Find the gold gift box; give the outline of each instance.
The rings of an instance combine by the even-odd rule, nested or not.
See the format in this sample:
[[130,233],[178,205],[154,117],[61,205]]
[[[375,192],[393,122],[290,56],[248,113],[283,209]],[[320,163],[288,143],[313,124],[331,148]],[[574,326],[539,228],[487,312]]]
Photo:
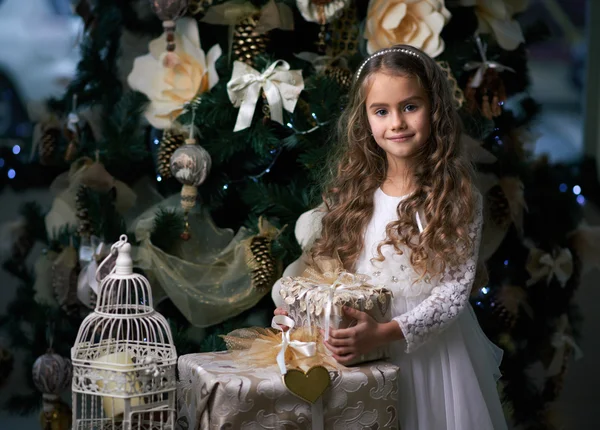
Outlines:
[[276,365],[268,367],[258,367],[235,358],[235,353],[228,352],[185,355],[179,358],[178,407],[178,426],[190,430],[244,429],[289,428],[308,430],[319,427],[327,429],[376,428],[398,430],[398,386],[399,368],[388,362],[373,362],[352,368],[330,371],[331,385],[323,395],[323,423],[314,423],[310,404],[299,399],[287,390],[283,383],[281,374]]

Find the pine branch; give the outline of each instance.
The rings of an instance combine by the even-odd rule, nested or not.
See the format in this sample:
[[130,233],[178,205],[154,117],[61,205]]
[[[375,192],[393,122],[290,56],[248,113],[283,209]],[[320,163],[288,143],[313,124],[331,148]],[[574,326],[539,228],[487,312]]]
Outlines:
[[164,208],[160,207],[157,211],[155,215],[152,231],[150,238],[153,245],[167,253],[172,254],[180,243],[180,237],[183,232],[184,224],[183,214],[179,211],[171,208]]
[[40,392],[31,392],[33,393],[22,395],[14,395],[9,398],[3,406],[3,408],[11,413],[16,414],[23,416],[31,415],[36,412],[40,410],[42,405],[42,400]]

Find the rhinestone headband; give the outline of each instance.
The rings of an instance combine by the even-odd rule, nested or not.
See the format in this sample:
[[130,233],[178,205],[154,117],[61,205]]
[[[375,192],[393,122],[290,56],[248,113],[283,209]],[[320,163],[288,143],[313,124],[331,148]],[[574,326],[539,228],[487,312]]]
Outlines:
[[421,58],[418,54],[408,49],[402,48],[390,48],[374,53],[363,62],[356,73],[355,81],[359,78],[363,69],[368,62],[372,59],[379,56],[394,52],[399,52],[416,57],[417,58]]

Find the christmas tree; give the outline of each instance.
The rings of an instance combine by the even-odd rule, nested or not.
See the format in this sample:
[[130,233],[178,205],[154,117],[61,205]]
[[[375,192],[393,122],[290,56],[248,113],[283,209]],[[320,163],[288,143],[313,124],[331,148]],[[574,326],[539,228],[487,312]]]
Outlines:
[[[245,325],[267,325],[274,309],[268,291],[281,272],[301,254],[293,231],[298,216],[320,204],[319,187],[324,162],[332,146],[330,133],[341,110],[356,68],[371,52],[399,43],[414,45],[432,56],[447,73],[464,125],[464,143],[478,169],[477,184],[485,199],[485,222],[481,260],[487,266],[472,293],[472,304],[487,336],[504,350],[502,389],[508,419],[527,428],[552,428],[551,405],[558,397],[572,348],[565,339],[576,335],[577,312],[572,303],[590,234],[580,223],[583,196],[569,192],[579,179],[577,168],[552,165],[531,155],[535,140],[528,128],[540,108],[528,95],[527,45],[543,37],[543,27],[521,28],[515,17],[525,9],[526,1],[499,0],[492,9],[485,0],[318,0],[153,0],[80,0],[76,9],[86,24],[77,75],[62,98],[48,101],[48,118],[39,124],[35,143],[39,155],[27,168],[43,178],[62,172],[52,183],[57,199],[49,210],[33,204],[26,205],[11,257],[3,266],[23,283],[2,324],[14,347],[26,350],[30,364],[46,350],[49,324],[55,352],[67,357],[80,321],[93,306],[97,284],[93,274],[110,246],[124,231],[137,246],[136,266],[151,279],[160,311],[171,319],[179,354],[223,348],[218,335]],[[39,392],[17,397],[7,407],[25,412],[39,406]],[[35,240],[47,245],[34,270],[23,263]],[[544,371],[543,384],[535,383],[530,370],[540,363]],[[200,336],[189,327],[205,328]]]

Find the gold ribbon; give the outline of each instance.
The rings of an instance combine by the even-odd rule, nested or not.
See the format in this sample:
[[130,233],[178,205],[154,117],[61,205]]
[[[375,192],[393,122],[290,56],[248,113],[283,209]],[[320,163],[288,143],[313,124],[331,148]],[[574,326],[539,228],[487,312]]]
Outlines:
[[226,84],[229,97],[234,106],[240,108],[235,125],[234,131],[239,131],[247,128],[251,125],[256,105],[262,88],[264,92],[271,111],[271,119],[283,125],[283,109],[293,113],[300,94],[304,88],[304,83],[301,70],[290,70],[290,65],[282,60],[278,60],[273,63],[262,73],[242,62],[235,61],[231,80]]
[[[224,340],[228,350],[239,354],[234,358],[257,367],[269,367],[276,363],[282,375],[287,373],[286,366],[305,370],[315,366],[322,365],[332,369],[346,369],[343,365],[337,363],[330,353],[324,346],[322,342],[317,342],[317,337],[310,335],[305,327],[299,327],[294,330],[295,322],[289,317],[278,315],[273,318],[271,326],[274,329],[257,327],[240,329],[235,330],[226,335],[221,336]],[[285,325],[291,328],[284,332],[280,325]]]
[[547,285],[551,280],[555,276],[563,288],[573,273],[573,258],[569,249],[565,248],[561,249],[554,256],[537,248],[531,247],[526,267],[527,270],[531,276],[526,285],[530,286],[536,283],[545,277]]
[[495,61],[491,61],[487,59],[487,53],[486,55],[487,46],[482,41],[479,35],[476,36],[476,44],[482,61],[469,61],[463,68],[468,71],[477,70],[469,86],[477,89],[482,83],[485,72],[489,69],[495,69],[500,72],[509,71],[515,73],[515,70],[507,66],[505,66]]

